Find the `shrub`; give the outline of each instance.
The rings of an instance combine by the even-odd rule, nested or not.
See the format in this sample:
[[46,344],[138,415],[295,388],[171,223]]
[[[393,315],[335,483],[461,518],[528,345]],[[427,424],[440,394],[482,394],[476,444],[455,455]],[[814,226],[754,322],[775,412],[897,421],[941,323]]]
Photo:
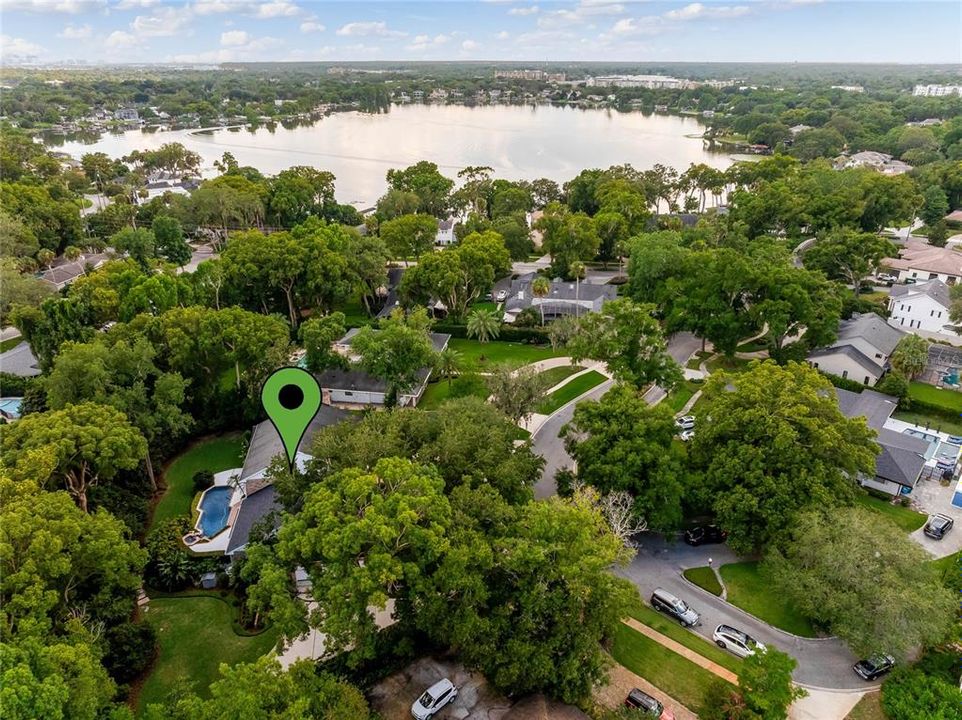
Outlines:
[[146,670],[152,661],[156,648],[156,631],[150,623],[135,624],[128,622],[109,629],[105,636],[107,647],[103,660],[104,667],[118,683],[125,684],[134,680]]
[[192,476],[194,493],[203,491],[212,486],[214,481],[214,474],[212,471],[204,469],[199,471]]
[[908,409],[912,403],[909,397],[909,385],[907,380],[904,375],[894,371],[890,371],[884,378],[877,383],[874,389],[878,392],[898,398],[900,408],[904,409]]
[[959,691],[955,686],[936,676],[926,674],[914,668],[898,668],[884,684],[882,690],[882,706],[887,716],[901,720],[953,720],[959,717]]
[[146,546],[148,553],[148,561],[145,571],[145,580],[150,585],[171,592],[181,590],[195,583],[203,569],[204,563],[199,559],[190,555],[181,538],[191,529],[189,520],[185,518],[172,518],[162,523],[149,533],[146,540]]
[[860,393],[867,387],[856,381],[820,371],[823,376],[824,376],[836,387],[858,393]]

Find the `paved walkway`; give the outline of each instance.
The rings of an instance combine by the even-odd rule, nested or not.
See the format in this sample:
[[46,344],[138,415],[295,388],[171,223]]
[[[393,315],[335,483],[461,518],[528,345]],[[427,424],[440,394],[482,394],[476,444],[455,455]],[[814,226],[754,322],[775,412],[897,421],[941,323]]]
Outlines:
[[[564,411],[569,405],[573,408],[575,404],[589,396],[599,386],[595,387],[570,401],[550,415],[533,413],[527,420],[523,419],[518,423],[520,427],[528,431],[532,436],[539,432],[543,425],[551,419],[554,415]],[[593,371],[598,372],[609,378],[608,382],[602,384],[610,384],[610,374],[605,363],[594,361],[581,364],[584,369],[570,375],[545,391],[543,395],[547,396],[554,392],[578,377]],[[533,368],[539,373],[552,368],[569,366],[575,364],[570,357],[559,357],[536,362],[518,369]]]
[[735,685],[738,685],[738,677],[735,673],[708,659],[698,653],[632,618],[628,618],[621,620],[625,625],[653,640],[668,649],[684,657],[688,660],[717,676]]

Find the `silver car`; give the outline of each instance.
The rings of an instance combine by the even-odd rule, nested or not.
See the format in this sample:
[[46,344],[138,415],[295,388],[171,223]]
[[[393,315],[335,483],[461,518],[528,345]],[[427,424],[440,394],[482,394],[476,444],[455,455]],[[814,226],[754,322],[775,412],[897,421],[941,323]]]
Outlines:
[[725,649],[742,658],[753,655],[757,652],[763,652],[767,649],[765,645],[757,641],[742,631],[727,625],[718,625],[713,634],[713,639],[718,646]]

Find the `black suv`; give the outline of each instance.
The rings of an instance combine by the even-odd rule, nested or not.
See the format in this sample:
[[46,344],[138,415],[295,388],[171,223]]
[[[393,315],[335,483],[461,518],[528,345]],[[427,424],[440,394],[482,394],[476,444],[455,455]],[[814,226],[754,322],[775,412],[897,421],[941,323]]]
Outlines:
[[889,672],[895,666],[895,659],[889,655],[883,654],[875,654],[866,659],[861,660],[854,665],[853,669],[859,676],[868,681],[875,680]]
[[937,514],[930,517],[924,528],[924,534],[929,537],[940,541],[952,528],[954,524],[954,519],[942,514]]
[[687,544],[694,546],[699,546],[705,544],[715,544],[724,543],[727,537],[727,532],[714,525],[710,525],[691,528],[684,533],[684,539]]

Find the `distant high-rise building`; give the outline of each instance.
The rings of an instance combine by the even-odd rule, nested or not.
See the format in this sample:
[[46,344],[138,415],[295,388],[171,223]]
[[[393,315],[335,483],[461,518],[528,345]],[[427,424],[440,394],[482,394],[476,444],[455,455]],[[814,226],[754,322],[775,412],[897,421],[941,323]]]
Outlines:
[[933,97],[937,97],[953,95],[962,95],[962,85],[927,84],[929,85],[916,85],[913,91],[913,95],[918,96]]

